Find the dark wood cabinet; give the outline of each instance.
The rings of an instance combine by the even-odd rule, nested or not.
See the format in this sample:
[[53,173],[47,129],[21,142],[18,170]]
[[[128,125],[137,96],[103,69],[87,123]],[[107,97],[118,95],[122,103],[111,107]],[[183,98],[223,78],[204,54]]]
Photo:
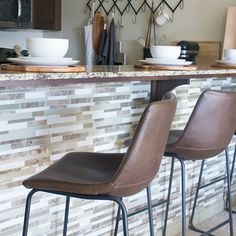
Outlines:
[[0,0],[0,28],[24,29],[30,29],[51,30],[61,30],[61,0]]
[[33,0],[34,5],[33,8],[33,28],[37,29],[54,30],[61,30],[61,0]]

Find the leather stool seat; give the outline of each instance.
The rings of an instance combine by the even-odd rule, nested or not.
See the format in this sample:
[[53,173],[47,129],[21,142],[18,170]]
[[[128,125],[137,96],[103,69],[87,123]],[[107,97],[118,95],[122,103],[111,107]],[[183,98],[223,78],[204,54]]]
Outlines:
[[120,166],[125,154],[113,153],[115,154],[100,153],[74,152],[67,154],[54,164],[50,166],[43,171],[23,181],[23,185],[28,188],[34,188],[47,190],[54,191],[60,191],[81,194],[95,195],[102,194],[112,194],[113,187],[111,180],[114,175]]
[[[184,160],[201,160],[210,158],[215,156],[221,152],[225,149],[225,145],[220,146],[220,145],[214,148],[208,148],[194,147],[194,149],[191,145],[191,141],[189,138],[189,143],[185,143],[184,145],[175,145],[175,144],[180,138],[183,134],[184,130],[171,130],[169,134],[165,152],[166,155],[173,153],[174,153],[180,157]],[[206,142],[208,141],[204,141],[202,142]]]

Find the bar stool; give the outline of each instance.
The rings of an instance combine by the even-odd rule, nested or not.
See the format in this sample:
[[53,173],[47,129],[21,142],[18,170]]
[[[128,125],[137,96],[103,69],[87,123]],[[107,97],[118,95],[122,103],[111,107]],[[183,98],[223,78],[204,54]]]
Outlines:
[[[151,103],[145,110],[141,117],[128,150],[126,154],[119,154],[91,153],[77,152],[69,153],[43,171],[23,181],[24,186],[32,189],[27,197],[24,220],[23,232],[23,236],[27,235],[28,229],[31,201],[32,195],[38,191],[66,196],[66,202],[64,222],[63,236],[66,236],[69,210],[70,197],[85,199],[102,200],[115,201],[121,209],[123,217],[123,230],[125,236],[129,235],[128,229],[127,210],[121,198],[130,196],[139,192],[148,186],[157,173],[159,169],[167,140],[168,134],[176,108],[176,97],[169,92],[163,101]],[[151,215],[150,207],[149,211]]]
[[[194,161],[198,160],[202,160],[202,163],[193,206],[189,227],[193,230],[201,233],[205,235],[209,234],[225,224],[230,223],[230,235],[233,236],[232,208],[231,203],[230,172],[227,147],[230,142],[235,130],[236,112],[236,92],[228,92],[207,90],[201,94],[197,102],[186,126],[183,131],[170,131],[168,141],[164,155],[179,160],[181,167],[182,210],[182,236],[186,236],[186,195],[185,191],[186,187],[186,177],[185,162],[190,160]],[[225,179],[227,179],[227,183],[228,189],[227,193],[229,201],[229,219],[206,232],[196,228],[193,224],[193,219],[195,211],[199,190],[212,184]],[[226,167],[227,173],[226,177],[220,179],[207,184],[201,184],[201,179],[205,160],[215,156],[222,152],[224,150],[226,150]]]

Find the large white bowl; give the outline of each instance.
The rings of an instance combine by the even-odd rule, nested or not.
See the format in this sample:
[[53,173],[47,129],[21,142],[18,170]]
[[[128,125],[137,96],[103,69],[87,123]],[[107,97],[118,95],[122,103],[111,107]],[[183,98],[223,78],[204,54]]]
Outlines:
[[181,47],[179,46],[163,46],[153,45],[150,47],[150,51],[153,58],[158,59],[178,59],[178,58],[180,55],[181,51]]
[[26,47],[30,55],[30,56],[34,57],[49,58],[63,58],[67,52],[69,44],[69,40],[68,39],[48,38],[27,38],[26,41]]
[[224,56],[226,60],[232,60],[236,61],[236,49],[225,49],[224,52]]

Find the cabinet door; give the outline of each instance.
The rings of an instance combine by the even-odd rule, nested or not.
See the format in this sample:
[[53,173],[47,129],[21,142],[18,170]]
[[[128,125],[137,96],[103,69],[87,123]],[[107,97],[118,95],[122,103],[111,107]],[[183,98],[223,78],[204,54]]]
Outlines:
[[33,28],[35,29],[54,30],[61,30],[61,0],[33,0]]
[[18,0],[0,0],[0,23],[1,27],[5,28],[18,28],[19,14],[20,5],[19,7],[20,1]]

